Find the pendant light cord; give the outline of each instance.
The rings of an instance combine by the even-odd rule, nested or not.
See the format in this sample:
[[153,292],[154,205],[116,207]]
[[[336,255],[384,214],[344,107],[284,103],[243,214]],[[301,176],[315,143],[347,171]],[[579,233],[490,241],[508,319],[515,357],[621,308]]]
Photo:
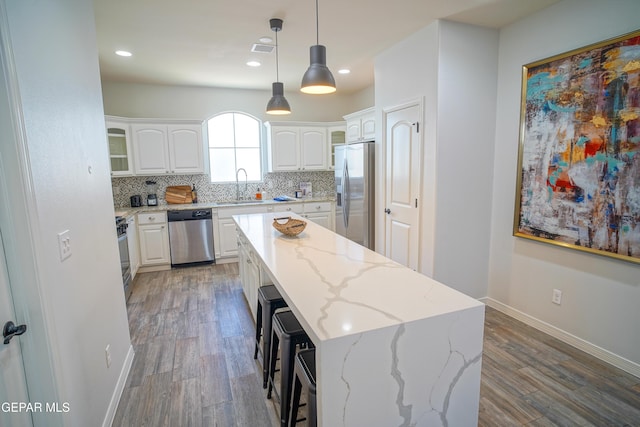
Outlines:
[[278,47],[278,30],[275,30],[276,44],[276,80],[278,83],[279,79],[279,66]]
[[316,41],[316,45],[319,45],[319,17],[318,0],[316,0]]

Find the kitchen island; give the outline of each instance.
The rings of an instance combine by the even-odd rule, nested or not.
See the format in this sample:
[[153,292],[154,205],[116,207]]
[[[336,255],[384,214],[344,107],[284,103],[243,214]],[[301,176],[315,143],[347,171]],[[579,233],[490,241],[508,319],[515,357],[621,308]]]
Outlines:
[[272,227],[273,218],[292,214],[276,212],[234,216],[239,238],[251,247],[260,261],[260,267],[278,289],[316,346],[318,416],[319,426],[476,426],[478,417],[484,312],[482,303],[311,222],[301,234],[295,237],[284,236]]

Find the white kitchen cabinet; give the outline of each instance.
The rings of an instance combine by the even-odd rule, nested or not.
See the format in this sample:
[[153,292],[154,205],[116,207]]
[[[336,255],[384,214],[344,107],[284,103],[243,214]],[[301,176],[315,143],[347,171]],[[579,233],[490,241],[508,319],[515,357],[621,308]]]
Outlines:
[[325,227],[330,230],[334,231],[335,227],[334,222],[335,214],[332,202],[305,202],[303,205],[303,211],[302,216],[307,219]]
[[213,242],[217,248],[216,254],[219,258],[238,257],[238,249],[236,227],[232,217],[234,215],[254,213],[266,213],[268,209],[267,205],[256,204],[258,205],[238,206],[224,206],[218,208],[218,215],[217,226],[218,230],[217,239]]
[[153,213],[142,213],[138,214],[138,229],[140,257],[140,261],[141,267],[170,265],[170,252],[168,230],[166,212],[155,212]]
[[258,254],[254,252],[253,248],[241,232],[237,232],[238,259],[239,269],[239,274],[243,290],[254,319],[255,318],[257,309],[258,289],[262,286],[272,284],[271,280],[264,270],[263,265]]
[[275,213],[295,213],[301,215],[304,213],[304,207],[303,203],[292,203],[288,202],[285,204],[276,204],[273,208]]
[[134,155],[134,172],[138,175],[157,175],[169,173],[168,144],[167,130],[166,125],[139,124],[131,124],[133,141]]
[[137,222],[135,216],[132,216],[127,219],[127,239],[129,256],[131,273],[131,279],[134,279],[139,267],[140,263],[138,239]]
[[242,288],[253,316],[255,318],[257,307],[257,298],[258,288],[260,285],[260,274],[259,259],[253,252],[252,248],[245,241],[244,244],[242,235],[238,234],[237,237],[239,272]]
[[106,125],[108,142],[111,173],[112,176],[131,176],[133,173],[132,155],[131,142],[129,132],[130,127],[128,123],[123,121],[110,120],[106,120]]
[[266,122],[267,132],[268,168],[270,172],[320,170],[327,170],[329,146],[326,126],[279,124]]
[[346,144],[346,127],[343,123],[342,125],[330,126],[327,129],[329,143],[328,162],[328,169],[333,170],[335,169],[335,147]]
[[158,122],[153,123],[132,123],[131,128],[134,157],[134,174],[140,175],[187,174],[195,174],[204,173],[204,152],[201,123],[176,123],[170,124]]
[[346,123],[346,137],[347,143],[366,141],[374,140],[376,128],[375,123],[375,109],[372,107],[367,109],[363,110],[344,116]]
[[169,162],[170,172],[176,174],[197,174],[204,173],[204,163],[202,129],[200,124],[189,125],[185,124],[179,125],[173,124],[167,126],[169,155]]

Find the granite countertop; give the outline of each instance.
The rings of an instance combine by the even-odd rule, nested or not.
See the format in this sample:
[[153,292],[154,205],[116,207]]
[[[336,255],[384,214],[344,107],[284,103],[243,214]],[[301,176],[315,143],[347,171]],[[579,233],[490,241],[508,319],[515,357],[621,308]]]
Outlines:
[[262,200],[245,200],[237,201],[233,200],[227,201],[207,202],[183,204],[170,204],[162,203],[157,206],[125,207],[115,207],[115,216],[129,217],[138,213],[153,212],[159,212],[171,210],[203,209],[212,208],[221,208],[239,206],[268,205],[278,205],[307,202],[333,202],[335,199],[331,197],[308,197],[286,201],[277,201],[272,199]]

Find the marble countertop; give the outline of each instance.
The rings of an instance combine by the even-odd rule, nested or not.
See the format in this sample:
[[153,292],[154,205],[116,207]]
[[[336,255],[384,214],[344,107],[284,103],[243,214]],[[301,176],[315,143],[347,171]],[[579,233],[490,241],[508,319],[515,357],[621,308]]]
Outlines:
[[323,341],[461,311],[482,306],[481,302],[414,271],[310,221],[303,232],[295,237],[285,236],[272,227],[273,218],[280,216],[292,216],[290,212],[284,213],[275,212],[264,214],[233,215],[235,222],[263,263],[265,268],[314,342]]
[[307,198],[302,198],[289,201],[278,201],[270,199],[259,201],[258,200],[224,201],[183,204],[168,204],[164,203],[157,206],[125,207],[115,207],[115,216],[129,217],[138,213],[153,212],[159,212],[171,210],[205,209],[210,208],[220,208],[242,206],[281,205],[286,204],[307,202],[320,202],[335,201],[330,197],[309,197]]

